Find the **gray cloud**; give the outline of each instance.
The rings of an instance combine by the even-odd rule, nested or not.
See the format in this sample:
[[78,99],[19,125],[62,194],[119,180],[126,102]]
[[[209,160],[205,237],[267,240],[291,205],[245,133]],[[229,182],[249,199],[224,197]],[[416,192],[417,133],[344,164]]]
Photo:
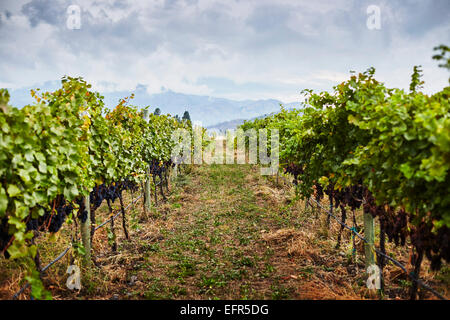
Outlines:
[[414,38],[418,38],[431,31],[444,25],[448,25],[450,18],[450,1],[446,0],[421,1],[415,0],[407,0],[401,1],[397,0],[389,3],[396,12],[400,21],[394,21],[405,34]]
[[65,11],[67,7],[66,3],[60,1],[38,0],[32,0],[32,1],[23,5],[21,12],[27,17],[32,27],[36,27],[39,23],[43,22],[47,23],[51,25],[61,25],[64,23],[64,19]]
[[[375,65],[378,76],[392,86],[406,86],[414,64],[424,64],[425,81],[432,92],[447,83],[448,75],[437,67],[431,59],[433,46],[450,42],[450,2],[446,0],[417,1],[409,0],[363,0],[317,1],[219,0],[212,2],[189,0],[143,1],[120,0],[112,1],[64,0],[0,1],[0,86],[21,87],[59,78],[65,74],[84,76],[102,90],[132,90],[139,84],[149,92],[158,92],[162,87],[186,93],[213,94],[234,99],[257,98],[275,98],[283,100],[295,100],[302,88],[329,89],[348,74],[349,70],[361,71]],[[382,30],[369,30],[366,26],[366,7],[372,3],[381,7]],[[67,7],[73,3],[81,6],[81,30],[71,30],[66,27]]]

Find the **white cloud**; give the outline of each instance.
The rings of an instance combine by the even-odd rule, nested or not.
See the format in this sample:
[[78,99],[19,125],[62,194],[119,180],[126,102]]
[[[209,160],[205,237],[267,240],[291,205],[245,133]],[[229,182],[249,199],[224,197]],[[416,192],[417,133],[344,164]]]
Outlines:
[[316,79],[320,80],[324,80],[336,83],[342,82],[349,78],[349,74],[347,73],[337,72],[322,70],[316,73],[313,78]]

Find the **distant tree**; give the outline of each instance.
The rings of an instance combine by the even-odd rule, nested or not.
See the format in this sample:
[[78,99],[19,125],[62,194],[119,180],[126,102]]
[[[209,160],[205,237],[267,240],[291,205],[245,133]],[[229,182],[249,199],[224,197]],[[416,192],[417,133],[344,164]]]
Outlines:
[[416,93],[418,90],[423,88],[424,81],[421,80],[422,75],[423,77],[421,66],[414,66],[412,77],[410,85],[410,92],[412,93]]
[[[450,72],[450,47],[449,47],[445,45],[441,45],[439,46],[434,48],[434,50],[440,52],[432,57],[435,60],[442,62],[437,66],[448,69]],[[449,84],[450,82],[450,76],[449,78]]]
[[160,108],[156,108],[154,112],[154,116],[155,115],[159,116],[161,113],[161,112]]
[[432,57],[435,60],[443,62],[442,64],[439,64],[439,67],[446,68],[450,70],[450,47],[449,47],[445,45],[441,45],[439,46],[434,48],[435,51],[439,51],[441,52],[437,54]]
[[191,121],[190,115],[188,111],[185,111],[182,118],[183,120],[187,120]]
[[7,89],[1,89],[0,87],[0,105],[7,105],[9,101],[10,97],[10,95]]
[[175,119],[179,122],[181,122],[181,120],[178,115],[175,115]]

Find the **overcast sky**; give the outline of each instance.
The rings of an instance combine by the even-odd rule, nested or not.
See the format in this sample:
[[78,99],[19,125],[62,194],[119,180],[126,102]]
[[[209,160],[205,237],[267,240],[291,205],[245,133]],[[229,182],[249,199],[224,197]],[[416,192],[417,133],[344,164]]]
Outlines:
[[[434,47],[440,44],[450,45],[450,0],[402,0],[379,1],[351,0],[334,1],[286,0],[206,0],[91,1],[85,0],[0,0],[0,87],[15,89],[31,86],[38,87],[47,81],[59,80],[63,75],[82,76],[102,92],[133,90],[138,84],[146,86],[148,93],[156,93],[168,89],[178,92],[236,99],[261,99],[272,98],[287,102],[299,100],[301,90],[305,88],[329,90],[338,82],[346,79],[350,70],[363,71],[373,65],[377,70],[376,77],[391,87],[408,88],[413,65],[423,65],[426,92],[435,92],[448,84],[448,72],[437,67],[437,63],[431,59]],[[370,30],[367,26],[369,4],[380,7],[381,28]],[[68,10],[69,5],[78,5],[81,11],[79,29],[68,28]]]

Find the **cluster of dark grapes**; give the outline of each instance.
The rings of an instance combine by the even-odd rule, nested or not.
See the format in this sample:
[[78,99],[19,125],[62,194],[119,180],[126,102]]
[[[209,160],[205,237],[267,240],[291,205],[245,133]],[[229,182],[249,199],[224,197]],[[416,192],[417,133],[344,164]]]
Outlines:
[[365,202],[363,206],[364,213],[370,214],[374,217],[379,217],[381,224],[390,242],[393,242],[397,245],[404,245],[408,234],[407,222],[408,222],[407,216],[408,217],[407,213],[403,210],[399,210],[396,212],[393,208],[389,206],[377,205],[374,198],[371,193],[367,190],[365,190]]
[[412,245],[416,248],[417,252],[424,252],[426,256],[431,263],[432,270],[439,270],[442,265],[442,259],[450,263],[450,229],[445,226],[438,229],[437,232],[432,232],[433,225],[422,222],[418,225],[408,229],[408,219],[410,223],[413,216],[402,210],[395,211],[391,206],[380,206],[376,205],[375,200],[367,189],[364,196],[365,196],[364,212],[372,214],[374,217],[378,216],[389,241],[393,242],[397,245],[405,245],[408,234],[411,240]]
[[[39,207],[45,211],[43,215],[33,219],[34,218],[29,217],[26,222],[26,231],[47,231],[53,233],[59,232],[68,215],[72,213],[74,209],[73,204],[65,200],[63,196],[58,196],[53,203],[50,204],[48,208]],[[103,184],[96,187],[90,194],[91,208],[94,210],[98,208],[104,200],[110,200],[113,202],[119,197],[121,197],[123,190],[129,190],[135,193],[138,189],[138,184],[128,178],[119,183],[111,184],[109,187]],[[9,258],[9,254],[6,250],[10,244],[12,237],[8,231],[9,227],[7,218],[2,218],[0,221],[0,253],[3,252],[6,258]],[[78,218],[84,223],[87,218],[87,212],[82,196],[74,201],[79,205]]]
[[52,210],[46,210],[44,215],[36,219],[30,219],[27,223],[27,230],[41,230],[43,229],[52,233],[55,233],[59,231],[65,221],[66,217],[73,212],[73,206],[69,203],[62,202],[62,203],[55,207],[55,212],[52,212]]
[[110,197],[111,196],[111,192],[109,188],[105,184],[101,184],[101,185],[96,186],[92,192],[90,192],[90,204],[92,209],[95,210],[99,207],[100,207],[104,199],[106,199]]
[[0,252],[4,252],[5,257],[9,259],[9,255],[6,249],[11,240],[12,236],[8,232],[9,227],[8,223],[8,219],[5,217],[0,220]]
[[[44,214],[36,218],[29,217],[26,223],[26,231],[47,231],[53,233],[55,233],[59,231],[65,221],[67,216],[72,213],[74,208],[71,203],[65,201],[64,196],[58,196],[55,200],[55,202],[51,204],[49,208],[39,207],[44,210]],[[0,225],[0,252],[4,252],[5,257],[9,259],[9,255],[6,250],[10,243],[12,236],[8,231],[8,219],[2,218]]]
[[[345,209],[348,205],[353,211],[362,207],[364,212],[370,214],[374,217],[379,217],[380,224],[389,241],[399,245],[404,246],[406,242],[406,237],[410,236],[411,242],[418,252],[424,252],[426,256],[431,263],[432,270],[440,270],[443,260],[450,262],[450,228],[444,226],[439,228],[437,232],[432,232],[433,225],[422,223],[415,227],[408,229],[408,219],[411,220],[413,216],[402,210],[395,210],[392,206],[377,205],[373,196],[367,188],[363,186],[362,180],[358,184],[336,191],[331,183],[325,190],[319,182],[314,185],[314,194],[316,201],[321,201],[326,193],[334,207],[341,207],[343,223],[347,215]],[[298,177],[304,173],[304,169],[293,163],[289,163],[284,169],[286,173],[291,173],[294,177],[294,184],[298,184]]]
[[428,259],[431,263],[431,270],[439,270],[442,265],[442,259],[450,263],[450,230],[448,227],[444,226],[438,229],[436,233],[432,232],[433,226],[423,223],[412,229],[410,233],[411,242],[417,249],[417,251],[423,251]]
[[284,168],[285,173],[287,173],[293,175],[294,178],[293,183],[296,185],[298,185],[298,176],[304,173],[303,168],[300,166],[296,164],[291,162]]
[[[336,190],[332,184],[329,185],[325,191],[325,194],[327,194],[332,202],[334,207],[338,207],[339,206],[343,207],[347,206],[354,210],[361,208],[364,188],[361,183],[357,185],[353,185],[349,187],[344,188],[341,190]],[[320,188],[316,185],[316,191]]]
[[378,212],[383,212],[385,213],[379,216],[380,220],[383,225],[385,231],[389,241],[395,243],[395,245],[399,245],[404,246],[406,242],[407,234],[408,236],[407,221],[407,215],[404,210],[400,210],[396,212],[389,206],[387,211],[386,209],[380,206],[377,208]]
[[67,216],[72,213],[74,208],[71,203],[66,201],[63,196],[58,196],[55,200],[54,204],[50,204],[50,208],[44,208],[44,215],[38,217],[34,219],[30,218],[26,223],[27,231],[35,230],[38,231],[47,231],[53,233],[58,232],[64,223]]
[[324,190],[321,184],[317,183],[314,185],[315,191],[315,197],[316,201],[320,202],[323,198],[324,196]]
[[[90,202],[91,210],[94,211],[100,207],[104,200],[114,203],[116,199],[122,196],[123,191],[128,190],[132,192],[136,192],[139,188],[138,184],[128,178],[127,178],[122,181],[117,183],[113,183],[109,185],[103,184],[96,186],[92,192],[90,192]],[[84,202],[82,198],[76,199],[76,201],[80,208],[79,210],[78,217],[84,224],[87,218],[87,211],[84,205]]]
[[102,184],[95,187],[93,191],[90,192],[90,201],[91,209],[95,211],[98,207],[100,207],[104,200],[109,200],[114,203],[115,201],[119,196],[119,187],[115,182],[114,184],[108,185]]
[[123,181],[122,180],[121,187],[124,189],[122,190],[127,190],[133,192],[133,193],[138,191],[139,190],[139,186],[136,182],[131,180],[127,178]]
[[362,203],[364,188],[362,185],[362,180],[361,183],[357,185],[352,185],[351,187],[345,188],[342,192],[344,193],[343,198],[344,198],[343,202],[353,210],[359,209],[361,207]]
[[151,174],[161,176],[162,174],[166,169],[166,166],[163,162],[161,165],[161,162],[157,160],[153,159],[150,163],[150,172]]
[[327,195],[330,199],[334,199],[336,192],[336,190],[334,190],[334,186],[333,184],[329,184],[324,190],[323,188],[323,193]]
[[88,213],[85,206],[84,199],[81,197],[75,200],[79,207],[78,212],[78,219],[83,223],[85,223],[87,219]]

